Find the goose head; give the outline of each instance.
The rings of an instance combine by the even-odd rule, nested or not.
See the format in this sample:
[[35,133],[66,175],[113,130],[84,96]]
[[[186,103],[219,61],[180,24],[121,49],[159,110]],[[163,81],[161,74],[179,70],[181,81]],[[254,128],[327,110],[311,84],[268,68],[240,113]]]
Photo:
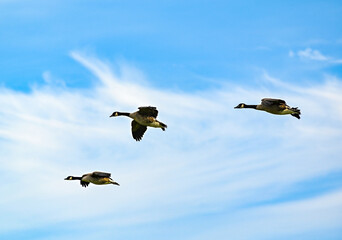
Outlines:
[[246,104],[242,103],[240,103],[240,104],[233,108],[236,108],[234,109],[239,108],[244,108]]
[[115,113],[114,111],[110,117],[114,117],[119,116],[119,112],[116,111]]

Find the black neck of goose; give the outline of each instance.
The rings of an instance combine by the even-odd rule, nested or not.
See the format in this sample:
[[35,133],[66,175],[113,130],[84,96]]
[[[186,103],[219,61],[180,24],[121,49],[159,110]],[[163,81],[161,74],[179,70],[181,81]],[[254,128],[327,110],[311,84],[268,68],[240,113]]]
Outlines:
[[130,113],[124,112],[123,112],[118,112],[118,116],[128,116],[128,118]]
[[256,109],[257,107],[257,105],[249,105],[245,104],[244,107],[245,108],[251,108]]
[[82,177],[75,177],[73,176],[71,180],[82,180]]

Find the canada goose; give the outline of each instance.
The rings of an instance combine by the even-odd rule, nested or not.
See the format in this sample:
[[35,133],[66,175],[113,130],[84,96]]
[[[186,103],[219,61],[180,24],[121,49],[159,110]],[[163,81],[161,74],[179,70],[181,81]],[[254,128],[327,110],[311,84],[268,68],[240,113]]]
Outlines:
[[167,127],[167,125],[157,120],[156,119],[158,114],[158,110],[154,107],[149,106],[147,107],[140,107],[138,108],[139,110],[135,112],[131,113],[123,112],[115,112],[109,117],[126,116],[132,118],[133,120],[131,123],[132,136],[136,141],[140,141],[142,138],[144,134],[147,129],[147,126],[157,128],[161,128],[164,132]]
[[94,172],[85,174],[81,177],[68,176],[68,177],[63,180],[80,180],[80,184],[84,187],[86,187],[91,183],[98,185],[102,185],[109,184],[119,185],[118,183],[114,181],[110,178],[111,175],[112,174],[103,172],[96,171]]
[[249,105],[242,103],[241,103],[237,106],[234,108],[251,108],[268,112],[274,114],[282,115],[286,114],[290,114],[295,117],[299,119],[300,119],[300,114],[301,114],[300,110],[296,107],[293,108],[287,105],[285,101],[280,99],[265,98],[261,100],[261,104],[257,105]]

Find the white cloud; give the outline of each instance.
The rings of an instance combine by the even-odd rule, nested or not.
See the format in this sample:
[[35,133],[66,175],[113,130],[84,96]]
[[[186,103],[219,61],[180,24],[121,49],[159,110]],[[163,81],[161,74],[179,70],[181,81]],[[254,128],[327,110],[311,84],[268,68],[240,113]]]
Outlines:
[[[229,232],[231,238],[236,239],[301,239],[305,236],[310,236],[309,239],[319,236],[320,231],[324,230],[328,232],[338,229],[342,226],[338,223],[342,220],[342,212],[335,209],[342,209],[342,191],[336,191],[318,197],[292,202],[288,202],[250,208],[243,211],[238,214],[232,212],[228,218],[229,224],[214,227],[213,229],[208,229],[207,233],[202,233],[201,239],[208,239],[210,237],[214,239],[224,239],[224,233]],[[284,238],[280,236],[289,236]]]
[[[210,212],[219,212],[224,209],[238,213],[243,206],[280,197],[295,184],[342,170],[340,142],[342,134],[342,111],[341,80],[328,77],[325,83],[304,88],[282,82],[265,73],[263,77],[273,85],[273,89],[243,89],[235,87],[192,93],[173,92],[149,86],[144,79],[137,84],[131,76],[145,78],[140,72],[128,67],[118,69],[115,75],[109,65],[97,59],[74,51],[71,56],[88,69],[99,79],[98,84],[87,90],[81,90],[48,85],[35,88],[31,93],[21,93],[4,88],[0,89],[0,149],[3,156],[0,160],[2,181],[0,189],[4,196],[0,200],[0,225],[5,226],[0,231],[0,235],[5,232],[36,228],[57,223],[86,226],[94,224],[92,219],[98,219],[98,225],[104,228],[114,226],[133,227],[137,224],[152,223]],[[114,110],[133,111],[141,105],[156,105],[160,111],[158,118],[169,126],[165,133],[158,129],[149,129],[140,143],[135,142],[130,135],[130,120],[124,117],[113,119],[108,117]],[[277,97],[285,99],[289,105],[301,107],[303,115],[301,121],[289,116],[277,116],[257,111],[232,109],[240,102],[256,104],[264,97]],[[120,187],[91,185],[88,189],[84,189],[76,182],[67,182],[62,179],[69,175],[78,175],[95,170],[111,171],[114,179],[120,183]],[[296,210],[289,207],[288,215],[292,216]],[[266,213],[265,222],[270,219]]]
[[[342,59],[338,59],[328,56],[323,55],[320,51],[311,49],[312,48],[307,48],[304,50],[299,50],[296,55],[300,57],[301,59],[305,59],[309,60],[326,62],[336,64],[340,64],[342,63]],[[291,50],[290,49],[289,56],[290,57],[294,57],[295,55],[295,53]]]
[[313,50],[310,48],[305,48],[307,49],[298,51],[298,56],[304,58],[306,58],[312,60],[325,61],[329,60],[329,58],[323,55],[317,50]]
[[43,78],[46,84],[50,85],[51,86],[57,86],[66,87],[65,82],[62,80],[54,77],[49,71],[45,71],[43,74]]

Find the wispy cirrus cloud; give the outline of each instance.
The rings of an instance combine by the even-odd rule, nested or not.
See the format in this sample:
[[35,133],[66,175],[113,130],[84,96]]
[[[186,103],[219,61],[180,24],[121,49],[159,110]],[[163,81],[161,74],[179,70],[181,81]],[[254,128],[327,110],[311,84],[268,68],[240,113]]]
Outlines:
[[[226,225],[219,225],[207,230],[200,239],[207,239],[210,237],[217,239],[223,239],[225,231],[229,232],[231,238],[236,239],[284,239],[315,238],[323,229],[340,228],[338,223],[341,219],[341,215],[333,209],[341,209],[342,205],[342,192],[338,191],[325,194],[321,196],[303,200],[291,202],[292,201],[280,203],[267,206],[259,206],[254,208],[246,209],[237,214],[231,213],[228,221],[230,222],[228,229]],[[338,234],[327,233],[325,236],[330,239],[335,239]],[[267,232],[264,230],[266,225],[271,230]],[[245,220],[241,223],[241,218]]]
[[303,59],[315,61],[330,62],[328,63],[340,64],[342,63],[342,59],[339,59],[324,55],[320,52],[320,51],[309,48],[304,49],[306,50],[300,50],[296,52],[296,53],[291,50],[290,52],[289,50],[289,56],[292,57],[297,56]]
[[306,48],[308,49],[298,51],[298,53],[297,53],[299,57],[304,58],[311,59],[309,60],[325,61],[329,60],[329,57],[327,57],[322,54],[317,50],[314,50],[310,48]]
[[[291,207],[314,202],[316,198],[325,199],[326,191],[330,191],[329,199],[339,202],[341,186],[333,184],[325,191],[316,189],[305,198],[300,192],[314,181],[342,171],[340,143],[342,139],[342,111],[341,80],[328,76],[323,83],[305,88],[285,83],[265,73],[261,78],[272,84],[271,88],[251,89],[232,86],[192,93],[177,92],[153,87],[143,81],[131,78],[143,75],[128,67],[113,70],[108,63],[80,52],[72,52],[71,57],[91,71],[99,81],[89,89],[72,89],[54,84],[52,73],[44,74],[47,85],[35,87],[30,93],[23,93],[4,88],[0,89],[0,149],[5,158],[1,158],[1,191],[6,196],[1,199],[0,236],[15,236],[16,232],[58,226],[63,239],[69,239],[68,232],[83,232],[85,240],[100,230],[104,237],[111,236],[114,227],[117,239],[127,239],[127,232],[145,233],[138,226],[153,226],[154,230],[164,223],[175,220],[181,223],[187,219],[194,219],[198,222],[206,223],[206,214],[234,213],[236,221],[229,221],[230,217],[224,215],[214,221],[220,228],[197,228],[186,236],[176,235],[184,240],[214,230],[219,236],[227,235],[227,229],[242,229],[248,222],[251,230],[246,239],[260,239],[265,233],[282,235],[309,232],[318,226],[304,227],[305,221],[297,221],[299,230],[302,225],[304,230],[282,231],[270,233],[270,229],[257,222],[245,220],[257,217],[259,222],[269,223],[270,218],[275,225],[285,226],[283,219],[293,219],[299,208]],[[169,126],[166,132],[155,129],[149,129],[140,143],[135,142],[130,135],[130,120],[124,117],[110,120],[109,116],[114,110],[133,111],[141,105],[156,105],[159,110],[159,118]],[[289,116],[277,116],[252,110],[237,110],[232,108],[241,102],[256,104],[264,97],[277,97],[285,99],[289,105],[301,107],[303,114],[301,121]],[[111,171],[114,179],[120,183],[120,187],[90,185],[89,189],[83,189],[77,182],[66,182],[62,179],[68,175],[78,175],[95,170]],[[341,204],[332,209],[327,201],[322,201],[321,207],[311,209],[303,219],[322,213],[334,221],[342,216],[339,212]],[[335,231],[342,228],[339,221],[329,226],[325,224],[321,231]],[[149,239],[161,239],[154,231],[150,230]],[[168,232],[166,239],[175,239],[175,233]],[[8,181],[12,176],[16,176],[14,180]]]

